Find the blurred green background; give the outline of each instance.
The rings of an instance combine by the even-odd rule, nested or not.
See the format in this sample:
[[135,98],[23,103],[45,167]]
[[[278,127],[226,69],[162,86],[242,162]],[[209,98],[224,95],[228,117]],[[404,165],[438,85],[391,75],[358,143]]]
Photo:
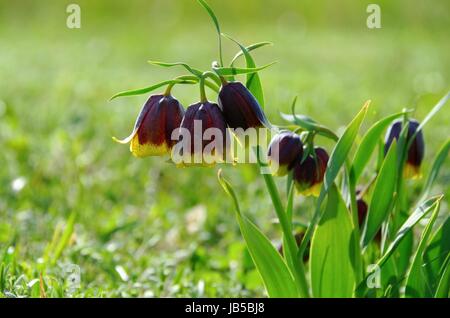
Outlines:
[[[159,158],[135,159],[127,147],[114,143],[110,137],[128,135],[146,95],[107,101],[117,91],[146,86],[185,73],[182,69],[161,69],[147,64],[146,60],[183,61],[205,71],[217,57],[217,43],[213,25],[204,10],[194,1],[135,0],[121,1],[0,1],[0,295],[8,297],[27,296],[193,296],[263,296],[265,291],[246,251],[230,205],[216,180],[216,168],[176,169]],[[431,1],[376,1],[381,7],[381,29],[368,29],[366,25],[368,1],[210,0],[224,32],[247,44],[270,40],[275,46],[258,49],[254,55],[259,66],[277,59],[277,65],[261,72],[266,98],[266,110],[271,122],[282,123],[277,110],[288,111],[292,97],[299,95],[298,111],[340,132],[368,98],[373,102],[364,128],[383,116],[406,107],[415,109],[414,116],[420,120],[449,89],[450,51],[450,2],[445,0]],[[277,243],[280,239],[268,195],[256,167],[246,166],[224,167],[224,173],[236,187],[243,210]],[[439,146],[449,137],[450,112],[446,106],[425,129],[426,157],[423,167],[425,174]],[[66,7],[71,2],[81,6],[81,29],[66,28]],[[198,88],[177,86],[174,93],[185,106],[198,100]],[[81,268],[81,285],[71,291],[67,267],[74,263]],[[449,192],[450,170],[447,163],[439,178],[434,192]],[[306,219],[314,200],[300,197],[296,199],[297,216]],[[226,61],[238,50],[234,44],[224,40]],[[411,184],[412,192],[421,187],[420,183]],[[40,273],[45,289],[39,288]],[[448,199],[443,208],[448,211]]]

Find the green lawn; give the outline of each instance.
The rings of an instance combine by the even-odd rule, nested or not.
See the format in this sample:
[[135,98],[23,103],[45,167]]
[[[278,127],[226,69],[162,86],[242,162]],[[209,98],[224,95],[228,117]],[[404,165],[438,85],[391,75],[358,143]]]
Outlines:
[[[184,73],[182,69],[162,69],[146,64],[147,59],[188,62],[201,69],[207,69],[217,56],[217,45],[213,25],[196,1],[81,1],[82,28],[77,30],[66,29],[66,5],[74,1],[2,1],[0,5],[0,297],[42,296],[38,278],[42,274],[46,296],[110,296],[114,297],[149,296],[227,297],[265,295],[261,281],[246,250],[230,204],[217,182],[217,167],[178,169],[158,158],[135,159],[127,147],[114,143],[111,138],[127,136],[146,96],[129,97],[107,102],[113,94],[126,89],[143,87]],[[382,8],[382,29],[371,30],[366,27],[368,1],[296,1],[292,0],[244,1],[211,1],[224,31],[246,44],[268,40],[275,46],[260,49],[254,54],[259,65],[278,60],[277,64],[260,73],[266,93],[267,114],[272,122],[282,123],[277,110],[288,111],[293,96],[299,95],[298,110],[339,131],[350,121],[366,100],[371,99],[372,105],[364,127],[387,114],[407,108],[415,108],[414,116],[420,120],[450,88],[449,1],[379,1]],[[278,243],[280,236],[268,195],[256,166],[223,166],[224,172],[236,187],[242,210]],[[423,169],[427,171],[438,148],[448,137],[450,111],[446,106],[425,129],[426,153]],[[185,107],[199,100],[198,89],[191,87],[177,87],[174,92]],[[448,214],[450,170],[447,163],[440,176],[435,191],[447,193],[443,211]],[[81,286],[73,291],[66,291],[69,263],[81,268]],[[313,201],[299,196],[296,200],[296,217],[307,220]],[[229,59],[239,49],[231,42],[225,41],[225,56]],[[420,189],[420,181],[413,189]]]

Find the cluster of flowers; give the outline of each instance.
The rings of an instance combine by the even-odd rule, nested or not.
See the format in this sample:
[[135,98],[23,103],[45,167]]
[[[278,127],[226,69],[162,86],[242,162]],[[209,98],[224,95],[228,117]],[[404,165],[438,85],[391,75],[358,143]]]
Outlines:
[[[200,101],[189,106],[186,111],[178,100],[171,95],[171,86],[162,94],[152,95],[144,105],[135,123],[132,133],[126,138],[118,142],[125,143],[130,142],[130,151],[137,157],[169,155],[180,138],[180,130],[188,131],[189,144],[188,155],[194,157],[198,152],[202,152],[210,141],[204,139],[204,133],[209,129],[218,129],[223,147],[214,148],[216,158],[224,158],[229,148],[229,134],[228,129],[240,129],[244,131],[251,129],[267,128],[271,126],[257,100],[241,82],[229,82],[222,78],[222,82],[216,103],[208,101],[203,93]],[[284,176],[292,172],[294,183],[298,192],[305,195],[318,195],[324,176],[329,158],[327,151],[320,147],[313,147],[310,140],[305,146],[299,134],[289,131],[280,131],[270,142],[267,155],[267,159],[273,175],[278,176]],[[408,139],[415,137],[409,150],[406,167],[407,175],[412,176],[418,175],[419,167],[423,158],[424,146],[422,132],[416,133],[419,124],[414,120],[409,121]],[[385,147],[385,153],[394,139],[398,139],[402,128],[402,121],[396,121],[390,128],[386,136]],[[199,132],[194,130],[196,120],[201,123]],[[200,139],[200,148],[193,147],[199,142],[194,139]]]

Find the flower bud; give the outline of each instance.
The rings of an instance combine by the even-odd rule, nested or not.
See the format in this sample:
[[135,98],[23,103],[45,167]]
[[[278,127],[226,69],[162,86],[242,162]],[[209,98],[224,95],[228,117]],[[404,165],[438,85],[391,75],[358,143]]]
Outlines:
[[221,107],[228,126],[234,129],[241,128],[245,130],[251,127],[256,128],[267,126],[268,122],[262,109],[256,99],[246,87],[241,82],[228,82],[230,83],[223,84],[219,93],[218,100],[219,104]]
[[284,131],[279,134],[275,136],[272,140],[269,145],[268,152],[268,163],[271,169],[273,175],[279,176],[283,176],[287,174],[294,166],[296,161],[301,159],[303,152],[303,145],[300,136],[296,134],[289,131]]
[[176,99],[171,96],[159,95],[152,95],[144,105],[135,123],[133,131],[130,136],[122,140],[115,140],[121,143],[127,143],[131,141],[130,146],[130,150],[134,156],[138,157],[155,156],[163,155],[169,153],[176,141],[172,140],[172,132],[179,127],[184,114],[184,110],[181,104]]
[[306,196],[312,195],[314,196],[318,196],[320,192],[320,188],[323,181],[324,176],[329,157],[327,153],[324,149],[319,147],[315,147],[314,150],[316,158],[315,159],[312,155],[308,155],[303,162],[297,159],[294,169],[294,183],[298,192]]
[[[404,170],[404,176],[407,178],[415,178],[420,177],[420,166],[424,156],[425,147],[423,135],[422,130],[417,133],[412,142],[407,155],[406,162]],[[388,131],[386,135],[385,142],[385,147],[384,151],[386,156],[387,152],[394,139],[398,140],[402,129],[402,121],[398,120],[392,124]],[[415,119],[410,119],[408,125],[407,142],[409,143],[411,139],[419,127],[419,123]]]
[[181,123],[178,133],[179,140],[181,138],[180,148],[174,147],[171,159],[175,159],[175,156],[182,156],[182,163],[179,159],[173,160],[177,163],[184,165],[198,164],[203,165],[210,165],[219,162],[223,162],[227,153],[229,139],[227,127],[223,114],[217,104],[206,101],[194,104],[188,107]]

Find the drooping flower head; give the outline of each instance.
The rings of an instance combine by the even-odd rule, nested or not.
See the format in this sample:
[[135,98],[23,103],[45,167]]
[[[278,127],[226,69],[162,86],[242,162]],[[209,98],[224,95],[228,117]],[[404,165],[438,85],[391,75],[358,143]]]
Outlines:
[[224,161],[227,154],[229,140],[227,126],[222,112],[217,104],[206,101],[194,104],[188,107],[180,125],[178,132],[178,137],[180,141],[173,150],[172,154],[172,158],[175,163],[186,166],[194,164],[205,165],[210,165],[215,163]]
[[294,166],[296,161],[301,159],[303,152],[303,144],[299,135],[289,131],[283,131],[275,136],[272,140],[269,145],[268,152],[268,163],[271,169],[273,175],[279,176],[283,176],[287,174]]
[[268,125],[268,122],[262,109],[255,97],[251,93],[241,82],[227,82],[222,85],[218,98],[218,102],[221,107],[227,123],[233,129],[241,128],[246,131],[249,128],[261,128]]
[[138,157],[155,156],[161,156],[169,153],[175,143],[171,138],[173,131],[179,127],[185,111],[179,101],[169,95],[152,95],[143,106],[135,123],[133,131],[128,137],[122,140],[115,140],[120,143],[127,143],[131,141],[130,146],[130,150],[134,156]]
[[315,157],[309,154],[302,163],[301,160],[297,160],[294,167],[294,183],[296,188],[298,192],[306,196],[312,195],[314,196],[318,196],[320,192],[320,188],[323,181],[324,176],[329,158],[328,154],[325,149],[319,147],[314,147]]
[[[422,130],[419,131],[411,142],[411,138],[413,137],[417,130],[419,126],[419,122],[414,119],[410,119],[408,122],[407,142],[412,144],[408,150],[404,172],[404,176],[407,178],[415,178],[420,177],[420,166],[422,161],[424,157],[425,146],[424,141]],[[398,120],[393,123],[388,130],[385,139],[385,145],[384,152],[386,156],[388,150],[394,139],[398,141],[400,134],[402,130],[402,121]]]

